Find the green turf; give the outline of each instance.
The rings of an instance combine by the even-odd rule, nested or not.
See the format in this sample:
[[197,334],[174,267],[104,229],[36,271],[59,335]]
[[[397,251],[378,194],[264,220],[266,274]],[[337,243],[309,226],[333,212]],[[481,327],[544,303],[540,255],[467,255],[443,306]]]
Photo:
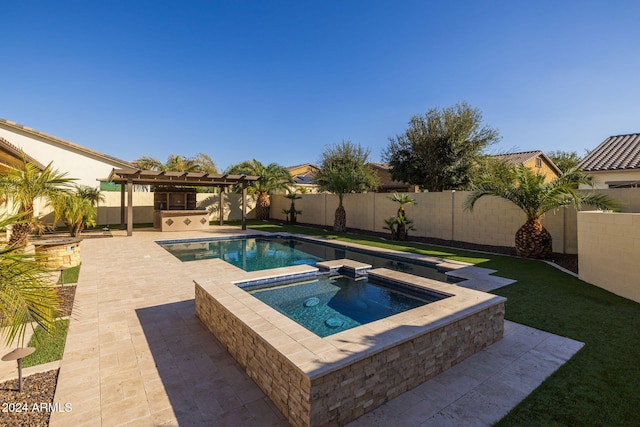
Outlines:
[[59,277],[57,283],[59,285],[63,284],[65,285],[70,284],[74,284],[78,282],[78,280],[80,269],[80,265],[72,267],[63,270],[63,277]]
[[300,233],[465,261],[496,270],[496,275],[517,280],[514,284],[496,290],[492,293],[506,297],[506,319],[586,343],[581,350],[496,425],[501,426],[607,426],[640,425],[640,305],[582,281],[541,261],[467,251],[414,243],[386,241],[373,237],[327,231],[310,227],[280,225],[273,223],[248,221],[249,228],[272,232]]
[[35,347],[36,351],[22,360],[22,367],[25,368],[59,360],[62,358],[66,339],[69,321],[65,319],[56,321],[57,328],[53,335],[49,335],[44,329],[39,326],[36,329],[28,345],[30,347]]

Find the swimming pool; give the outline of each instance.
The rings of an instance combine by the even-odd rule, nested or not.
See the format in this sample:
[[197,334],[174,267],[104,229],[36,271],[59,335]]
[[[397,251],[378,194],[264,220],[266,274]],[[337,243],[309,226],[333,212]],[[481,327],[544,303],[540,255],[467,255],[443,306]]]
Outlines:
[[372,251],[362,250],[333,243],[321,243],[298,237],[281,237],[248,236],[243,238],[223,239],[199,239],[172,241],[157,241],[159,245],[179,259],[184,262],[214,258],[219,258],[246,271],[255,271],[304,264],[313,266],[318,262],[345,258],[364,263],[369,264],[374,268],[386,268],[444,282],[452,281],[444,272],[438,271],[432,264],[422,263],[405,259],[401,256],[389,254],[377,254]]
[[320,337],[324,337],[418,307],[447,297],[449,295],[412,291],[407,288],[393,289],[382,282],[369,279],[358,279],[341,275],[336,276],[320,275],[315,279],[292,284],[285,284],[266,287],[262,286],[244,287],[253,296],[295,321]]

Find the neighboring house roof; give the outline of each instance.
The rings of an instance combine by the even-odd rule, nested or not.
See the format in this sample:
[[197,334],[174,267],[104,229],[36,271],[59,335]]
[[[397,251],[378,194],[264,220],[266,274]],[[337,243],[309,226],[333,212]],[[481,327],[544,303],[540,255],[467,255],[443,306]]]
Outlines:
[[524,164],[537,157],[541,157],[556,174],[558,176],[562,175],[561,171],[555,164],[543,151],[539,150],[534,151],[529,151],[509,153],[494,155],[492,157],[498,158],[506,161],[516,166]]
[[286,168],[292,176],[293,179],[296,184],[315,184],[315,176],[319,168],[314,165],[309,163],[292,166]]
[[383,163],[373,162],[369,162],[368,165],[370,165],[372,167],[384,170],[390,171],[391,168],[389,164]]
[[391,176],[391,166],[385,163],[369,162],[367,165],[374,169],[374,171],[378,177],[379,181],[379,186],[378,191],[391,191],[414,192],[418,191],[418,186],[394,180]]
[[612,136],[606,139],[597,147],[588,154],[581,162],[579,166],[585,171],[608,171],[617,170],[640,169],[640,133]]
[[[0,164],[5,164],[10,167],[15,167],[22,164],[22,155],[24,155],[27,161],[31,163],[37,167],[41,170],[45,170],[45,166],[39,162],[5,139],[0,136]],[[3,158],[2,153],[8,154],[8,161],[4,161]]]
[[48,134],[36,130],[2,118],[0,118],[0,126],[5,126],[26,134],[44,139],[53,144],[65,149],[71,150],[88,156],[109,162],[124,168],[135,168],[135,166],[129,162],[108,155],[82,146]]

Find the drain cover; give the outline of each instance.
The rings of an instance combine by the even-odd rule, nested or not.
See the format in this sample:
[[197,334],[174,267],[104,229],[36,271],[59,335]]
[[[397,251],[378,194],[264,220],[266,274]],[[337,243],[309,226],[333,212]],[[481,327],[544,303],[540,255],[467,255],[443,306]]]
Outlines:
[[330,318],[325,321],[326,326],[333,328],[336,328],[342,326],[344,323],[344,321],[338,318]]
[[311,297],[304,301],[304,306],[307,307],[311,307],[316,306],[319,302],[319,298],[315,297]]

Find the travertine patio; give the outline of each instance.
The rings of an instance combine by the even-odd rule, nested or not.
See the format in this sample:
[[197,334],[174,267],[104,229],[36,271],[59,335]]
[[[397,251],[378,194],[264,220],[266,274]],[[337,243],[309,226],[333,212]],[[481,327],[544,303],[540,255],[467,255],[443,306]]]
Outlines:
[[[153,231],[136,231],[131,238],[116,231],[113,238],[83,240],[82,265],[65,353],[61,363],[55,402],[72,404],[72,412],[52,413],[50,426],[185,425],[244,425],[269,426],[286,425],[284,418],[259,388],[248,377],[195,316],[193,278],[211,275],[232,278],[240,273],[238,269],[219,260],[182,263],[156,244],[154,240],[202,237],[242,232],[236,227],[214,227],[208,232],[173,233],[169,235]],[[489,425],[499,419],[582,347],[581,343],[506,321],[504,339],[423,384],[356,420],[352,425]]]

